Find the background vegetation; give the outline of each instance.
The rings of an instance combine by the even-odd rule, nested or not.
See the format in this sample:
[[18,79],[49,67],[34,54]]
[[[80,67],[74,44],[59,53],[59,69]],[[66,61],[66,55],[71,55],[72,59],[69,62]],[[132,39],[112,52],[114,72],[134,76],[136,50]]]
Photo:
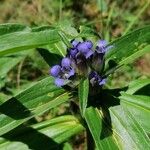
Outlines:
[[[79,0],[30,0],[0,0],[0,23],[18,23],[28,25],[34,27],[41,25],[56,25],[60,22],[64,22],[65,19],[67,24],[73,24],[77,28],[82,25],[85,25],[93,28],[100,36],[109,41],[112,41],[128,32],[149,24],[150,24],[150,6],[147,0]],[[49,66],[43,60],[41,55],[34,50],[28,51],[19,58],[10,59],[11,63],[0,58],[0,103],[6,99],[13,96],[32,85],[36,82],[49,74]],[[109,84],[110,87],[120,87],[128,84],[129,81],[140,78],[144,79],[150,77],[150,54],[146,54],[134,62],[133,63],[114,73],[114,74],[110,77],[114,79]],[[36,117],[36,121],[41,122],[42,120],[46,120],[62,114],[70,114],[70,109],[68,108],[68,104],[64,104],[59,107],[45,113],[44,115]],[[74,137],[70,142],[74,145],[74,149],[82,149],[84,146],[84,134]]]

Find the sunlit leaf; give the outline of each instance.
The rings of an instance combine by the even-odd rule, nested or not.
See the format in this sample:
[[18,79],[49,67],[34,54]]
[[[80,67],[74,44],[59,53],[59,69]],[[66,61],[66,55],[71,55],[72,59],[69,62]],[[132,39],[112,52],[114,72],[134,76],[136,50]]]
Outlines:
[[88,99],[89,87],[89,79],[82,79],[79,85],[79,98],[80,110],[83,116],[84,116],[85,110],[87,106]]
[[37,115],[41,114],[46,111],[59,105],[69,100],[69,96],[67,95],[70,94],[66,92],[62,89],[55,86],[54,83],[53,78],[52,80],[51,76],[40,81],[39,82],[28,89],[27,89],[14,97],[13,97],[0,105],[0,113],[1,111],[0,118],[0,135],[1,135],[13,129],[24,122]]
[[16,150],[25,149],[23,150],[34,149],[39,150],[44,148],[45,149],[60,149],[64,147],[64,150],[67,150],[67,148],[70,150],[68,144],[64,144],[61,142],[64,142],[71,137],[75,135],[84,130],[83,126],[81,125],[75,117],[67,115],[67,116],[58,117],[53,119],[49,120],[30,126],[22,126],[19,128],[13,130],[7,134],[6,134],[1,137],[0,138],[0,149],[3,150],[8,149],[6,150],[11,150],[15,148]]

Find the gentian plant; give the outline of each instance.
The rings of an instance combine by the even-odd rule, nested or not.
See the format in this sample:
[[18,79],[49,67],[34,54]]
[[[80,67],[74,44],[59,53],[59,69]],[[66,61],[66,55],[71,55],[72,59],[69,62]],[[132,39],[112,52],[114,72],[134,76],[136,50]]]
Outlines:
[[[150,79],[141,77],[133,81],[125,81],[126,84],[117,88],[111,85],[112,78],[112,74],[126,65],[130,64],[145,53],[150,52],[150,26],[146,26],[131,32],[111,42],[106,42],[106,40],[102,39],[89,27],[81,26],[79,31],[68,24],[63,24],[52,27],[48,27],[30,28],[22,25],[14,24],[4,24],[0,26],[0,61],[15,63],[21,62],[31,49],[36,49],[40,59],[43,59],[50,66],[50,71],[47,76],[13,96],[7,99],[0,101],[0,150],[14,150],[21,149],[26,150],[30,149],[37,150],[54,150],[52,149],[64,150],[73,149],[71,145],[70,139],[80,134],[83,137],[84,149],[93,150],[150,150],[150,142],[149,138],[150,134]],[[69,110],[63,115],[54,117],[45,121],[38,122],[38,116],[52,109],[57,108],[64,103]]]
[[85,41],[81,42],[74,40],[71,42],[72,46],[71,48],[68,48],[68,51],[66,57],[62,59],[60,65],[56,65],[51,68],[50,73],[55,79],[55,82],[56,86],[62,86],[68,84],[73,80],[78,80],[83,77],[87,78],[89,79],[92,86],[96,86],[97,85],[101,86],[101,85],[105,84],[106,77],[103,73],[104,63],[104,57],[105,53],[113,46],[107,46],[107,42],[104,40],[100,40],[98,41],[96,46],[94,50],[93,43],[90,41]]

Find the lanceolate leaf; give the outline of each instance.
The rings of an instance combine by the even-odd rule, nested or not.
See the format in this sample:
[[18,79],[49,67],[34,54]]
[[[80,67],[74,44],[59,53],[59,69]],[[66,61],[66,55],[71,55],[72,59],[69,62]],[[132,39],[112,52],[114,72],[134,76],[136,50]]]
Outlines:
[[[141,150],[145,149],[148,150],[150,145],[148,136],[142,126],[138,121],[136,117],[131,110],[128,110],[128,106],[127,105],[125,106],[117,106],[110,109],[111,119],[112,119],[113,133],[117,133],[115,134],[114,135],[116,139],[117,139],[118,143],[123,150],[130,149],[134,149]],[[134,109],[134,107],[131,108]]]
[[24,31],[16,32],[9,34],[7,34],[0,36],[0,56],[11,53],[23,50],[28,50],[26,49],[34,48],[45,45],[50,44],[52,44],[59,41],[60,40],[59,36],[57,32],[57,30],[53,29],[47,29],[45,30],[36,32],[28,31]]
[[123,94],[119,97],[121,101],[121,105],[125,107],[126,109],[127,107],[129,112],[130,110],[130,112],[141,125],[142,127],[145,131],[150,133],[150,125],[149,127],[150,122],[149,118],[150,112],[150,96],[133,95],[128,94],[124,93],[120,93]]
[[[126,93],[131,94],[133,94],[142,88],[149,85],[150,87],[150,79],[140,79],[133,81],[129,84],[128,91],[127,89]],[[150,88],[149,89],[150,91]]]
[[145,149],[148,150],[150,147],[150,141],[148,136],[150,132],[150,126],[149,128],[150,120],[149,122],[150,110],[150,101],[149,103],[150,98],[149,96],[135,95],[126,94],[125,92],[121,92],[121,96],[119,97],[120,101],[120,105],[118,105],[111,107],[108,109],[110,114],[111,121],[111,125],[110,125],[106,128],[112,128],[112,138],[113,136],[119,148],[123,150],[130,149],[134,149],[141,150]]
[[87,106],[88,99],[89,87],[89,79],[82,79],[79,85],[79,98],[80,110],[83,116],[84,116],[85,110]]
[[147,26],[132,32],[112,42],[111,45],[112,45],[115,47],[109,51],[106,55],[106,59],[108,60],[112,60],[116,62],[117,64],[121,65],[126,64],[134,60],[138,57],[149,51],[150,51],[150,47],[148,47],[150,44],[150,26]]
[[[118,146],[117,146],[115,141],[112,136],[104,137],[102,136],[103,120],[103,118],[98,109],[91,107],[90,107],[86,109],[85,114],[85,119],[92,135],[95,142],[96,146],[98,150],[118,150]],[[107,132],[111,132],[109,131],[104,131]],[[106,124],[105,124],[106,126],[108,125]]]
[[28,31],[32,30],[28,27],[24,25],[16,24],[12,23],[8,23],[6,24],[1,24],[0,27],[0,36],[4,35],[5,34],[9,34],[15,32],[24,31]]
[[0,139],[0,149],[3,150],[7,149],[10,150],[14,149],[14,147],[16,147],[15,149],[17,150],[22,149],[26,150],[30,149],[34,149],[38,150],[43,149],[62,149],[63,145],[66,147],[66,150],[67,150],[67,146],[66,144],[60,144],[65,141],[72,136],[79,133],[80,132],[84,129],[83,127],[78,121],[75,117],[71,116],[67,115],[69,116],[65,116],[59,117],[46,121],[30,126],[26,127],[21,127],[10,132],[10,133],[3,135]]
[[[125,92],[121,92],[121,96],[120,96],[116,99],[114,94],[114,98],[109,100],[113,101],[112,102],[105,106],[102,105],[100,110],[97,109],[92,107],[88,107],[85,112],[85,119],[90,130],[97,147],[97,149],[115,149],[113,150],[120,149],[124,150],[129,149],[134,149],[141,150],[145,149],[148,150],[150,147],[150,140],[148,136],[149,136],[150,130],[150,125],[149,127],[150,122],[149,118],[150,114],[150,96],[140,95],[132,95],[128,94]],[[128,86],[131,88],[131,93],[138,92],[136,91],[145,86],[146,86],[146,82],[148,82],[148,80],[144,79],[143,82],[143,86],[142,84],[142,80],[134,82]],[[108,97],[106,97],[106,99],[103,97],[104,98],[100,101],[108,99]],[[136,87],[136,83],[139,83],[139,86]],[[118,103],[118,98],[120,99],[120,103]]]
[[60,104],[65,102],[69,100],[69,96],[67,95],[70,94],[66,92],[62,89],[55,86],[52,78],[48,77],[39,82],[30,88],[26,90],[14,97],[13,97],[0,105],[0,113],[1,111],[0,118],[0,135],[4,134],[13,129],[19,125],[33,117],[59,105]]

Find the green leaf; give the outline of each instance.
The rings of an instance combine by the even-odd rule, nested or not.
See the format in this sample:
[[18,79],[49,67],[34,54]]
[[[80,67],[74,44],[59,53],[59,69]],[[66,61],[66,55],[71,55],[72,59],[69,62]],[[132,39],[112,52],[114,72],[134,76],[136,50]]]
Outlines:
[[69,149],[69,148],[68,144],[60,144],[68,139],[74,135],[79,133],[79,132],[83,131],[84,128],[83,127],[78,121],[75,117],[67,115],[65,116],[63,116],[59,117],[33,125],[26,127],[26,126],[15,129],[9,133],[4,135],[0,138],[0,149],[6,149],[10,150],[16,147],[16,150],[21,149],[26,149],[24,150],[33,149],[42,149],[43,147],[46,149],[57,149],[62,147],[63,145],[64,149]]
[[0,105],[5,102],[8,98],[9,98],[11,97],[1,92],[0,93]]
[[[150,148],[150,139],[149,141],[150,125],[149,127],[150,122],[149,118],[150,114],[150,96],[140,95],[132,95],[128,94],[125,92],[121,92],[121,96],[117,97],[112,95],[112,94],[116,94],[110,92],[112,96],[111,95],[112,99],[109,100],[109,99],[108,95],[104,93],[103,99],[100,101],[105,100],[105,105],[101,105],[101,109],[99,111],[97,108],[89,107],[86,109],[85,114],[85,119],[92,135],[94,140],[96,143],[97,149],[115,149],[113,150],[120,149],[124,149],[122,150],[130,149],[134,149],[143,150],[143,148],[147,150]],[[117,100],[120,99],[120,101]],[[108,94],[108,89],[107,92]]]
[[5,34],[9,34],[15,32],[24,31],[28,31],[32,30],[28,27],[24,25],[9,23],[5,24],[1,24],[0,27],[0,36],[4,35]]
[[77,30],[73,27],[71,22],[69,21],[71,20],[63,20],[65,21],[61,21],[59,24],[55,25],[55,29],[56,28],[60,31],[64,33],[67,37],[69,39],[73,39],[78,36],[78,34]]
[[147,26],[140,29],[134,31],[116,40],[111,43],[110,44],[114,46],[106,55],[106,57],[107,61],[112,60],[120,66],[126,64],[127,64],[134,60],[138,57],[144,54],[145,53],[150,51],[150,26]]
[[80,82],[79,87],[79,104],[81,113],[84,117],[85,110],[87,106],[88,99],[89,87],[89,81],[87,77],[86,79],[82,79]]
[[150,45],[147,46],[138,50],[136,50],[138,51],[134,53],[128,57],[119,62],[119,66],[128,64],[133,62],[138,58],[146,53],[150,52]]
[[61,40],[58,34],[58,30],[50,28],[45,28],[42,30],[36,31],[28,30],[24,30],[24,27],[23,30],[15,32],[9,34],[5,34],[1,36],[0,37],[0,56],[8,54],[15,52],[29,49],[34,48],[40,47],[41,46],[55,43]]
[[59,33],[60,37],[64,43],[68,48],[72,48],[72,45],[69,40],[64,33],[60,31]]
[[128,90],[125,92],[128,94],[133,94],[142,88],[148,85],[150,85],[150,79],[137,79],[139,80],[132,81],[129,85]]
[[87,38],[92,37],[96,38],[94,37],[101,38],[101,37],[96,31],[89,27],[85,26],[80,26],[79,30],[80,28],[80,32],[78,36],[79,37],[86,37]]
[[143,129],[147,132],[150,132],[150,128],[149,123],[150,125],[150,120],[148,119],[150,114],[150,96],[136,95],[131,95],[124,92],[122,92],[120,97],[119,98],[121,101],[121,105],[128,109],[133,116],[134,114],[135,119],[141,124]]
[[[117,106],[110,108],[111,119],[112,123],[114,136],[117,140],[118,144],[121,148],[122,149],[126,150],[127,149],[136,149],[141,150],[145,149],[148,150],[150,147],[149,139],[148,136],[142,126],[138,121],[136,117],[134,116],[133,111],[129,110],[127,105],[125,105],[121,104],[121,106]],[[131,108],[134,109],[134,107]]]
[[[0,135],[4,134],[18,126],[24,122],[37,115],[41,114],[46,111],[59,105],[69,100],[69,93],[66,92],[62,89],[55,86],[54,83],[53,78],[52,80],[51,76],[40,81],[36,84],[22,92],[14,97],[13,97],[0,105],[0,113],[1,111],[0,118]],[[7,109],[10,108],[12,109]]]
[[98,150],[102,149],[103,150],[117,150],[118,148],[113,138],[110,136],[106,138],[102,138],[101,135],[102,128],[103,124],[102,125],[103,117],[100,113],[98,109],[91,107],[90,107],[86,109],[85,114],[85,119],[92,135],[95,142],[96,146]]
[[73,150],[72,146],[70,145],[72,144],[66,143],[65,142],[63,149],[64,150]]

